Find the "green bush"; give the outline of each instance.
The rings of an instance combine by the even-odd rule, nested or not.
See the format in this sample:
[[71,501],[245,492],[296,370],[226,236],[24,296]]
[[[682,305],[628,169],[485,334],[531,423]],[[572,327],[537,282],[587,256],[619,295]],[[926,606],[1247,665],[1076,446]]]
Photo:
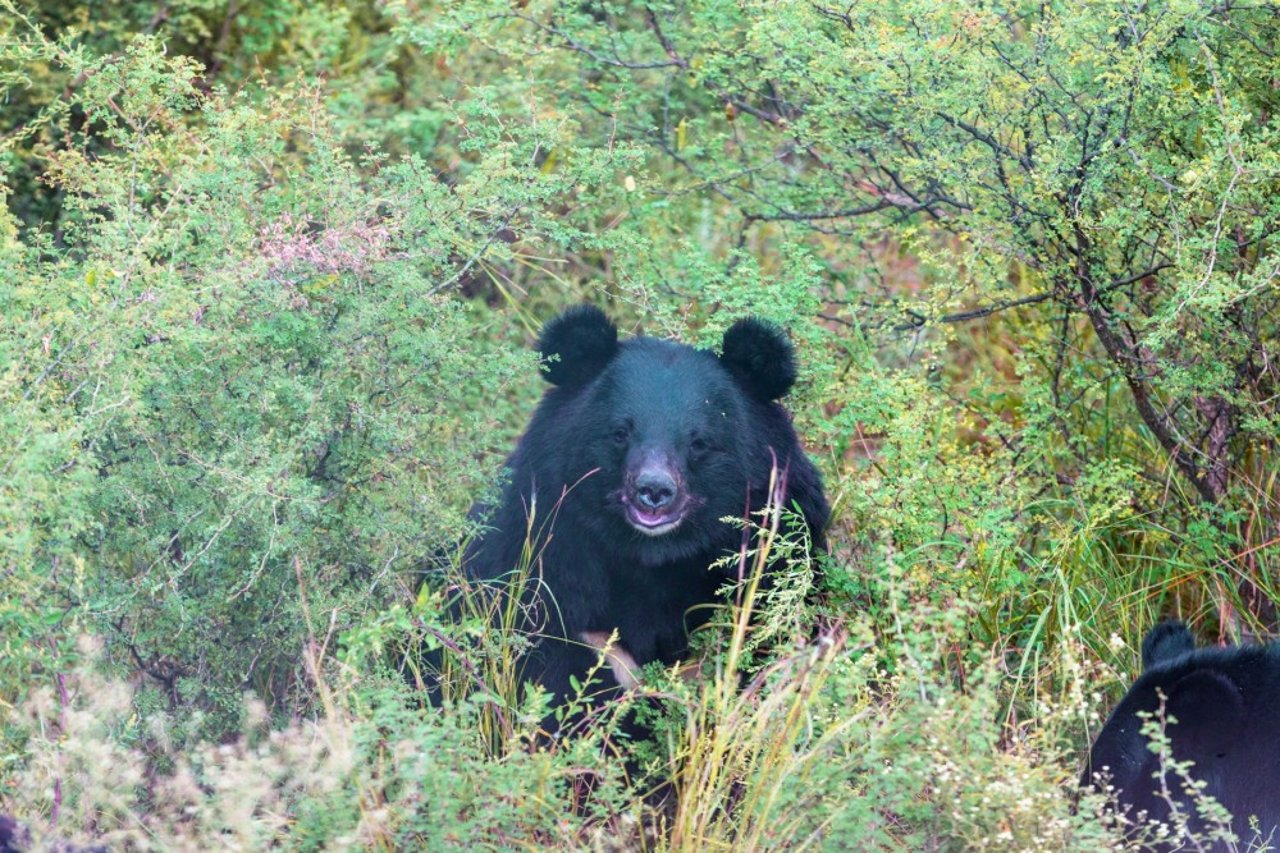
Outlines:
[[450,297],[449,289],[468,272],[501,223],[534,242],[566,187],[612,167],[602,158],[549,178],[530,160],[545,127],[486,134],[471,175],[449,187],[417,156],[389,160],[371,149],[351,157],[312,87],[293,84],[261,92],[201,93],[192,62],[165,56],[155,39],[138,39],[121,56],[86,61],[46,42],[49,61],[66,61],[86,81],[71,103],[90,118],[85,138],[105,148],[93,156],[77,145],[48,155],[46,178],[64,190],[59,240],[40,230],[9,246],[0,298],[11,462],[5,473],[6,558],[20,595],[6,601],[5,619],[14,625],[4,681],[11,692],[38,659],[56,654],[44,640],[87,629],[108,638],[107,659],[146,674],[168,707],[195,706],[214,714],[202,725],[210,733],[234,720],[245,687],[284,702],[297,684],[300,641],[309,627],[299,606],[305,593],[322,630],[335,634],[404,595],[416,564],[458,535],[468,496],[477,490],[478,452],[493,446],[495,421],[479,401],[497,402],[513,371],[534,372],[529,356],[469,339],[484,325]]

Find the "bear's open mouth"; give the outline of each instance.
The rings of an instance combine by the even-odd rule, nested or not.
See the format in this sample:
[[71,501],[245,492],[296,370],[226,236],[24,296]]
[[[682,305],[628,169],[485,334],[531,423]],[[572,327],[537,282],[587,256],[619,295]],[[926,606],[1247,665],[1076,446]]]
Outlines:
[[648,536],[659,536],[676,529],[684,519],[688,505],[687,500],[674,507],[654,512],[644,510],[629,501],[624,501],[627,520],[634,529]]

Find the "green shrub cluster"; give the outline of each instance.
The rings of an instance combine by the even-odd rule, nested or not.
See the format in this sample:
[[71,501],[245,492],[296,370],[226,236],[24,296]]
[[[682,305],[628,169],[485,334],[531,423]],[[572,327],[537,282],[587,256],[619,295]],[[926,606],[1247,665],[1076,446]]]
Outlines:
[[335,636],[361,616],[403,598],[416,568],[436,548],[457,538],[468,496],[479,490],[480,452],[493,446],[504,389],[513,373],[534,374],[532,360],[501,342],[504,328],[468,311],[451,292],[501,230],[573,232],[556,207],[578,181],[596,182],[618,166],[604,156],[550,174],[537,168],[535,154],[555,127],[484,128],[462,141],[477,162],[451,186],[420,156],[389,158],[370,147],[352,154],[315,86],[301,82],[237,93],[199,90],[199,66],[145,37],[118,55],[95,57],[27,34],[10,59],[66,64],[67,76],[83,80],[66,106],[86,122],[66,146],[45,152],[44,179],[62,192],[57,230],[9,226],[0,303],[6,454],[3,518],[8,586],[3,683],[20,691],[36,664],[57,667],[64,638],[86,630],[108,638],[107,659],[146,675],[156,703],[211,712],[206,734],[226,729],[246,688],[283,701],[298,687],[303,593]]

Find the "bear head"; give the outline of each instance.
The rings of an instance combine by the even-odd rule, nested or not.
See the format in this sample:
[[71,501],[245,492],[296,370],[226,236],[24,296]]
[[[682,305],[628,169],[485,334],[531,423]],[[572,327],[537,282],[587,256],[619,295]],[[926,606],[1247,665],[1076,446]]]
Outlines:
[[772,447],[791,434],[787,414],[774,401],[788,393],[797,376],[793,350],[783,331],[758,319],[741,319],[724,334],[721,355],[680,343],[641,336],[619,342],[616,326],[597,308],[580,305],[548,323],[538,344],[553,388],[551,414],[562,426],[555,440],[570,446],[544,449],[565,463],[551,477],[569,486],[561,512],[572,512],[607,541],[650,565],[735,545],[738,533],[721,519],[759,508],[772,466],[786,463],[772,454],[790,452],[790,447]]

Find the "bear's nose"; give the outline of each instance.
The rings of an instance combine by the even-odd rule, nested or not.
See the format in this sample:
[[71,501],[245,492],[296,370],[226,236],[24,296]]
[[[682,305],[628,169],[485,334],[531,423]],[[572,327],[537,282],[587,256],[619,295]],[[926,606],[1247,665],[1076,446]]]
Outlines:
[[669,474],[661,471],[650,470],[642,472],[636,479],[635,486],[635,494],[637,502],[646,510],[659,510],[671,504],[676,494],[676,484]]

